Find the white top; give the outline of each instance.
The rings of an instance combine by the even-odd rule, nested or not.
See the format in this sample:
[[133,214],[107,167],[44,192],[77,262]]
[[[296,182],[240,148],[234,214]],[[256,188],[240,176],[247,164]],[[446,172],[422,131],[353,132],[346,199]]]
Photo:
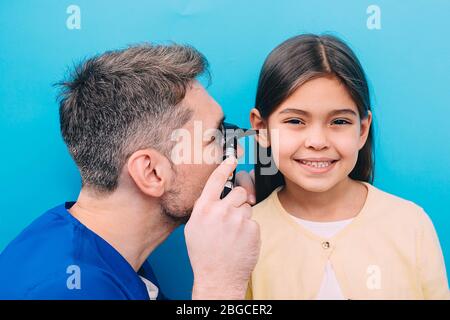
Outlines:
[[159,290],[157,286],[147,279],[141,276],[139,276],[146,286],[150,300],[156,300]]
[[[331,238],[350,223],[354,218],[332,222],[317,222],[301,219],[297,217],[291,215],[294,220],[301,225],[307,229],[311,232],[321,237],[326,238]],[[316,298],[318,300],[344,300],[345,298],[343,295],[330,261],[328,261],[326,265],[325,271],[321,286],[318,294]]]

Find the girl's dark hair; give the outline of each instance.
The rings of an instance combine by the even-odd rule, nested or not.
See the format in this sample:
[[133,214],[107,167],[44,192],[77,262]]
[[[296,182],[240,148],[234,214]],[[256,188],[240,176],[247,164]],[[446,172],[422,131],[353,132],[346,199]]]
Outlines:
[[[321,36],[310,34],[306,34],[293,37],[282,43],[273,50],[266,59],[261,70],[259,78],[255,104],[255,108],[259,111],[263,119],[268,119],[272,112],[300,86],[310,80],[325,76],[333,76],[340,80],[346,88],[357,106],[361,120],[366,118],[370,109],[370,99],[367,81],[361,65],[354,53],[344,42],[335,36],[325,35]],[[263,147],[256,143],[256,150],[255,181],[257,202],[262,201],[279,186],[284,185],[284,178],[279,170],[275,175],[261,175],[261,169],[267,166],[261,163],[260,154],[271,156],[270,146],[266,151]],[[353,179],[373,183],[374,173],[374,152],[373,129],[371,125],[366,143],[359,152],[357,162],[349,177]],[[273,163],[273,159],[269,160],[269,165]]]

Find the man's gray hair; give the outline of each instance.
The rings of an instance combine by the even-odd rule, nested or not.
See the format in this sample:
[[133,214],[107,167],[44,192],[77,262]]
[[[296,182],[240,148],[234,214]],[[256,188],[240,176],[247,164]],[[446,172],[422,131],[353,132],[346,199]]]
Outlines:
[[121,50],[111,51],[91,58],[75,67],[69,79],[58,84],[62,89],[59,96],[60,110],[60,125],[62,136],[81,173],[82,185],[91,187],[100,192],[111,192],[116,189],[120,172],[130,155],[140,149],[153,148],[168,156],[171,148],[170,136],[172,131],[181,127],[191,118],[192,110],[180,105],[191,82],[207,71],[208,63],[204,56],[191,46],[179,45],[159,45],[143,44]]

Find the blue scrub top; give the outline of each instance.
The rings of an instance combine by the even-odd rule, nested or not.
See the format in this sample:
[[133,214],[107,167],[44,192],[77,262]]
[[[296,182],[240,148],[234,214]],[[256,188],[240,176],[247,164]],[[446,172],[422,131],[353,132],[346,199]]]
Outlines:
[[[147,260],[137,274],[117,250],[71,215],[68,210],[75,202],[68,202],[46,212],[20,233],[17,238],[10,243],[0,255],[0,299],[129,299],[148,300],[149,296],[145,285],[138,275],[143,276],[159,287]],[[163,297],[159,292],[158,299]]]

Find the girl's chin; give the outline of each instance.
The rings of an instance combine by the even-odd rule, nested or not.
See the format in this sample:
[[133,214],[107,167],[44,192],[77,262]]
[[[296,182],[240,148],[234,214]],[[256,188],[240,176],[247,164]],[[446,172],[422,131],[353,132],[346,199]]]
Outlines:
[[305,191],[312,192],[320,193],[325,192],[331,189],[332,186],[323,184],[321,185],[303,184],[303,186],[301,186]]
[[313,179],[305,177],[297,177],[293,182],[299,187],[309,192],[317,192],[317,193],[329,191],[331,189],[336,185],[336,181],[333,179]]

